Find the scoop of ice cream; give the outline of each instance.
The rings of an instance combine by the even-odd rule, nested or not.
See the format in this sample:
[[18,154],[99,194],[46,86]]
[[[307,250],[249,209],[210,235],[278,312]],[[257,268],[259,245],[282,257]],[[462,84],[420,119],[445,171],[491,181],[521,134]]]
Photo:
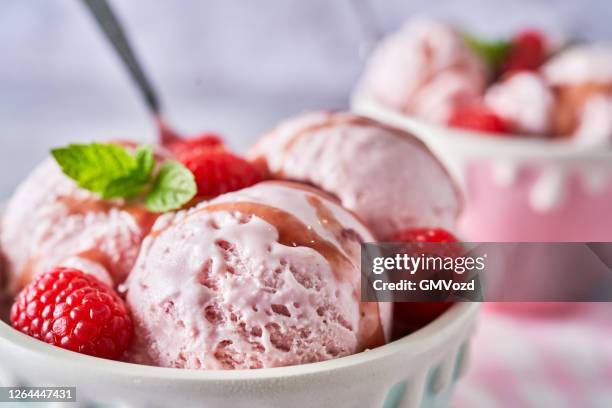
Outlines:
[[548,82],[554,86],[573,85],[588,83],[607,85],[612,84],[612,49],[609,45],[594,43],[591,44],[575,46],[561,52],[545,64],[542,69],[543,74]]
[[551,117],[554,107],[554,95],[543,79],[536,73],[524,71],[515,74],[501,82],[491,86],[485,95],[485,103],[497,114],[510,124],[513,132],[537,135],[548,135],[551,127]]
[[156,218],[139,206],[131,206],[118,202],[102,201],[92,194],[79,188],[73,181],[64,175],[53,159],[47,159],[36,168],[31,175],[22,182],[9,202],[2,218],[0,240],[7,262],[7,269],[11,290],[15,291],[26,284],[36,275],[56,266],[75,266],[95,275],[107,283],[119,283],[123,281],[131,269],[136,259],[141,241]]
[[555,134],[563,136],[569,136],[575,133],[581,124],[581,118],[587,102],[595,95],[601,94],[606,95],[612,95],[612,47],[601,44],[592,44],[572,47],[549,61],[542,69],[544,77],[554,89],[556,97],[556,107],[553,116],[553,125]]
[[[486,84],[487,74],[486,64],[465,43],[460,34],[449,26],[441,22],[424,18],[417,18],[406,23],[401,30],[391,35],[382,41],[368,61],[365,72],[358,89],[360,93],[398,110],[442,123],[446,123],[453,106],[482,95]],[[437,104],[431,104],[434,99]]]
[[612,140],[612,96],[601,94],[595,94],[585,102],[579,117],[579,124],[576,130],[572,136],[572,140],[577,144],[594,146],[603,145],[608,145]]
[[310,183],[336,196],[344,207],[356,213],[372,230],[379,241],[389,238],[401,230],[418,227],[441,227],[452,231],[460,208],[459,192],[443,166],[420,140],[407,133],[349,113],[317,112],[301,116],[282,123],[274,130],[259,141],[250,152],[251,159],[265,164],[270,172],[280,178]]
[[435,123],[446,124],[457,107],[471,104],[479,100],[479,96],[483,90],[475,91],[473,79],[461,72],[456,70],[451,70],[441,73],[436,76],[416,94],[416,103],[412,114],[424,120]]
[[360,303],[360,242],[374,240],[367,228],[348,212],[311,188],[302,188],[280,182],[266,182],[237,192],[224,195],[186,211],[160,218],[144,242],[136,265],[129,278],[127,299],[134,316],[140,350],[134,350],[137,356],[147,349],[150,363],[161,366],[203,369],[233,369],[275,367],[326,360],[347,355],[383,344],[390,325],[390,304]]

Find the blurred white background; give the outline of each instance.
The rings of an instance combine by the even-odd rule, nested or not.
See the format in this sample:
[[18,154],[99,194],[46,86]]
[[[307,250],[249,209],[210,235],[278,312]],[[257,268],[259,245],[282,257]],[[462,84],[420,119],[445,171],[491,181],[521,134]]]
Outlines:
[[[208,129],[220,131],[236,149],[240,150],[283,117],[309,109],[347,107],[350,91],[362,69],[364,52],[376,32],[387,32],[397,28],[405,18],[415,14],[437,15],[459,23],[478,33],[495,36],[504,34],[526,25],[581,38],[609,40],[612,36],[612,2],[606,0],[572,1],[500,0],[441,1],[371,0],[362,4],[367,16],[365,22],[355,10],[355,0],[261,0],[249,2],[233,0],[127,1],[111,0],[152,80],[160,91],[168,120],[180,130],[190,133]],[[155,129],[140,98],[118,60],[78,0],[0,0],[0,199],[7,198],[18,182],[44,156],[50,147],[72,141],[124,137],[153,141]]]

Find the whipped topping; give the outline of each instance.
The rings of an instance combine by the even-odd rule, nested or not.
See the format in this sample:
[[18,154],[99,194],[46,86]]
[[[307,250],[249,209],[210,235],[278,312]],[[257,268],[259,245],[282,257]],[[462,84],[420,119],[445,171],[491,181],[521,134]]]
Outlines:
[[586,83],[604,84],[608,84],[612,82],[612,47],[607,44],[592,44],[575,46],[563,51],[544,65],[542,71],[545,78],[549,83],[555,86]]
[[514,132],[544,136],[549,134],[551,126],[551,116],[554,106],[554,96],[548,86],[538,74],[529,72],[519,72],[507,79],[490,87],[485,95],[485,103],[499,115],[511,124]]

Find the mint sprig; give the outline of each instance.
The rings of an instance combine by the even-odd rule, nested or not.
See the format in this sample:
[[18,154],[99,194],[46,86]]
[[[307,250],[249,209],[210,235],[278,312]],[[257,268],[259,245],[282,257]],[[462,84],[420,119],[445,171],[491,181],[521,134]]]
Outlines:
[[141,146],[133,153],[120,145],[93,143],[91,144],[72,144],[66,147],[53,149],[51,153],[65,174],[76,182],[79,187],[97,193],[102,199],[131,198],[141,195],[146,196],[145,203],[148,209],[153,212],[164,212],[180,208],[184,204],[188,202],[195,196],[197,189],[193,176],[189,170],[179,163],[173,162],[167,162],[162,164],[155,178],[153,176],[155,165],[155,159],[152,146]]
[[494,70],[499,68],[512,48],[512,42],[505,40],[487,40],[479,38],[467,33],[463,33],[462,36],[466,44],[477,54]]
[[75,180],[80,187],[99,194],[106,198],[110,198],[105,193],[107,186],[113,181],[128,177],[137,167],[137,160],[125,149],[119,145],[93,143],[88,145],[82,144],[72,144],[66,147],[54,149],[50,152],[60,166],[63,172],[69,177]]
[[167,161],[162,165],[150,191],[146,198],[146,205],[149,210],[155,212],[164,212],[177,209],[189,201],[195,196],[197,189],[193,174],[185,166],[180,163],[171,161]]

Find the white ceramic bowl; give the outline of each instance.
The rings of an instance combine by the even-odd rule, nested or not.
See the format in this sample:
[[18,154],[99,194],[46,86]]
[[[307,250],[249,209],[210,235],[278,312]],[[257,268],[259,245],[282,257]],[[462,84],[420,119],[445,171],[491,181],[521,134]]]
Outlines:
[[461,303],[454,306],[433,322],[415,333],[381,347],[354,355],[324,362],[289,367],[253,370],[221,371],[201,371],[154,367],[124,363],[90,357],[51,346],[27,336],[0,322],[0,373],[6,373],[2,380],[6,384],[25,384],[33,386],[77,386],[77,398],[80,403],[102,403],[106,406],[167,407],[322,407],[440,407],[447,406],[456,379],[465,366],[468,341],[473,330],[479,304]]

